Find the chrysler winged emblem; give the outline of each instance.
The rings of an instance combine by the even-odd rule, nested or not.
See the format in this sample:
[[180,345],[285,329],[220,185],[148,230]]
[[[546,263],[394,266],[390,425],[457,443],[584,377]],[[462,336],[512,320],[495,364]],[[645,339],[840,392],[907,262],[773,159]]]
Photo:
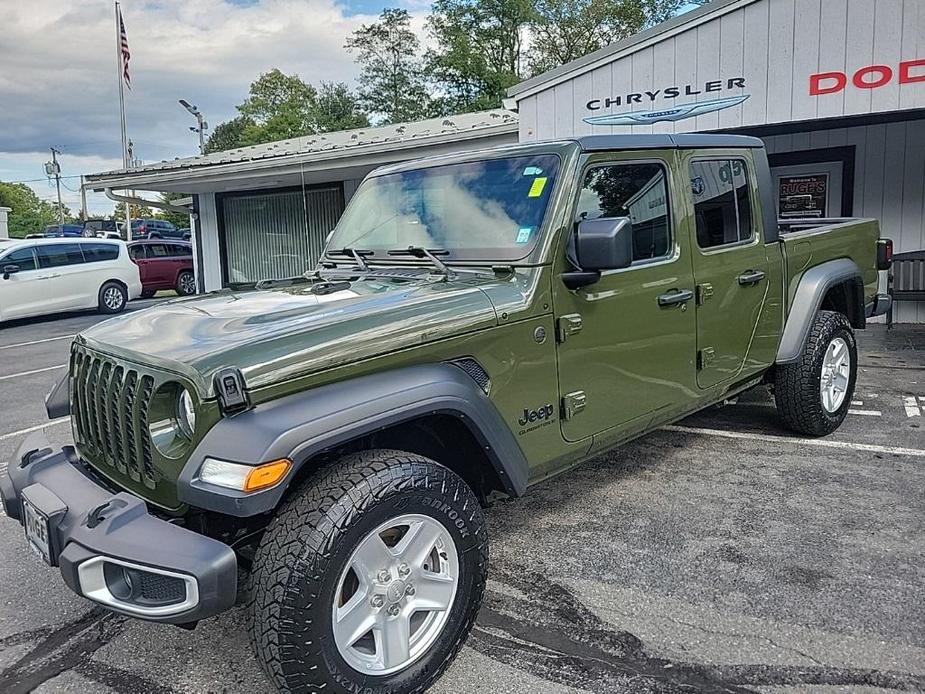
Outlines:
[[651,124],[663,121],[677,121],[725,109],[738,105],[748,99],[750,95],[740,95],[707,101],[695,102],[658,110],[631,112],[585,117],[583,121],[592,125],[607,125],[611,126]]

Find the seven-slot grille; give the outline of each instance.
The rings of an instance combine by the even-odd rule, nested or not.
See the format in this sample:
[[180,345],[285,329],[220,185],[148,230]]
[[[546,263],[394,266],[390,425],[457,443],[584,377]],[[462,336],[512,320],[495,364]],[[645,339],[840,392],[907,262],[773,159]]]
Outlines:
[[148,410],[154,391],[154,378],[73,344],[70,364],[72,419],[76,439],[85,454],[151,489],[157,487],[151,439],[148,426]]

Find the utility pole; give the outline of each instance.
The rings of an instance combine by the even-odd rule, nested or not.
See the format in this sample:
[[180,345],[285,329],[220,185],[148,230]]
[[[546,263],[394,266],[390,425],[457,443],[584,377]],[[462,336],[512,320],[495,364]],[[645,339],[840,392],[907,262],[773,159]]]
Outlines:
[[57,156],[61,152],[50,146],[52,157],[52,161],[45,164],[45,170],[47,175],[55,178],[57,193],[57,200],[59,224],[64,224],[64,214],[61,196],[61,172],[60,165],[57,160]]
[[82,174],[80,180],[81,204],[81,220],[85,222],[88,218],[87,201],[84,176]]
[[183,98],[177,102],[186,109],[191,114],[197,119],[197,126],[189,126],[190,131],[197,133],[199,140],[200,153],[204,155],[205,141],[204,133],[209,127],[202,114],[196,106],[191,104]]

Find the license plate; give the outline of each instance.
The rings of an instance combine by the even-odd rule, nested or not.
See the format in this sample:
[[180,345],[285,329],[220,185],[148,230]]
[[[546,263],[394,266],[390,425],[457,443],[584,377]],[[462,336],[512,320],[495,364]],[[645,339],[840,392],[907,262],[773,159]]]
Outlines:
[[30,503],[24,495],[22,499],[23,519],[26,538],[32,550],[47,563],[51,565],[50,536],[50,530],[47,516]]

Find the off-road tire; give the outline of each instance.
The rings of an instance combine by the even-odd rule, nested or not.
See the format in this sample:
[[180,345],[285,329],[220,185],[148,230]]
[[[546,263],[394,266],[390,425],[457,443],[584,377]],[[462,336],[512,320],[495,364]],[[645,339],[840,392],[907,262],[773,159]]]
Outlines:
[[[280,692],[319,693],[409,694],[426,691],[452,662],[472,627],[482,599],[488,568],[488,540],[482,510],[472,490],[453,472],[428,458],[400,451],[379,449],[350,454],[307,479],[286,501],[268,527],[255,554],[249,589],[249,628],[258,663]],[[351,668],[340,654],[333,638],[332,609],[336,585],[353,550],[368,533],[392,517],[410,513],[428,515],[440,521],[451,535],[459,554],[459,578],[456,596],[444,628],[428,652],[402,670],[383,676],[371,676]]]
[[[857,369],[857,347],[853,329],[845,315],[831,311],[818,311],[802,352],[795,362],[778,365],[775,370],[774,389],[776,407],[786,426],[798,433],[811,436],[823,436],[831,433],[839,427],[847,415],[855,388]],[[828,412],[822,403],[820,388],[823,360],[830,343],[837,337],[842,338],[848,346],[850,357],[850,370],[847,391],[840,407],[834,412]]]
[[[122,312],[125,308],[128,302],[128,295],[124,286],[118,282],[114,281],[107,281],[101,287],[98,294],[98,312],[110,315]],[[117,293],[121,300],[117,302],[112,299]]]

